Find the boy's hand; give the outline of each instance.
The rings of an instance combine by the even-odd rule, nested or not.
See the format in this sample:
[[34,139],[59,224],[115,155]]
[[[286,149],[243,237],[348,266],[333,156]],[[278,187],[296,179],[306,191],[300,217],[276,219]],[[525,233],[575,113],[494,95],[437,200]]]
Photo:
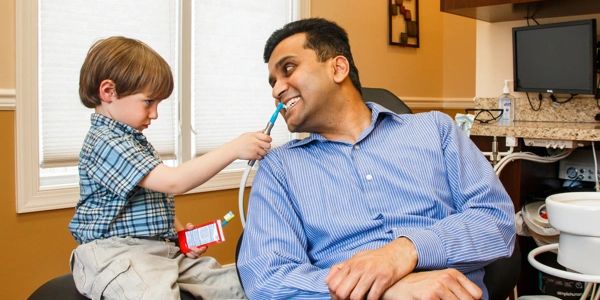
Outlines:
[[[191,250],[186,254],[187,257],[192,258],[194,259],[199,257],[207,250],[207,246],[202,246],[200,247],[192,247],[188,248]],[[185,228],[189,230],[194,229],[194,225],[191,223],[187,223]]]
[[245,133],[230,142],[231,148],[238,153],[237,154],[238,159],[249,160],[259,160],[263,158],[271,147],[271,143],[272,139],[271,137],[261,132],[248,132],[250,133]]

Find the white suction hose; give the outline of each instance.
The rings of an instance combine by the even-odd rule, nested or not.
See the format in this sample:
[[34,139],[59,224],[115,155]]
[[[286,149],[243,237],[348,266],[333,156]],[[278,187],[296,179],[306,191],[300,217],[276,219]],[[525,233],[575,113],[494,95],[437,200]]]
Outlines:
[[[244,207],[244,192],[245,188],[250,172],[256,161],[254,160],[250,160],[244,171],[240,184],[238,199],[238,203],[242,230],[245,226],[246,221]],[[264,134],[270,135],[271,130],[273,127],[281,109],[286,108],[285,103],[279,102],[275,110],[265,128],[263,131]]]
[[246,223],[245,213],[244,206],[244,192],[245,188],[250,172],[252,168],[252,165],[247,165],[245,169],[244,170],[243,175],[240,182],[239,192],[238,199],[238,204],[239,212],[242,228],[244,228]]
[[580,281],[592,283],[600,283],[600,275],[583,274],[569,271],[562,270],[548,266],[537,261],[535,257],[541,253],[559,249],[558,248],[558,243],[554,243],[538,247],[530,251],[527,257],[529,263],[535,268],[547,274],[562,278],[576,281]]
[[533,153],[529,152],[517,152],[511,153],[505,156],[501,159],[498,162],[494,167],[495,172],[499,176],[504,167],[511,161],[520,159],[532,161],[540,163],[552,163],[567,157],[573,152],[573,149],[567,149],[562,152],[558,154],[551,156],[539,156]]

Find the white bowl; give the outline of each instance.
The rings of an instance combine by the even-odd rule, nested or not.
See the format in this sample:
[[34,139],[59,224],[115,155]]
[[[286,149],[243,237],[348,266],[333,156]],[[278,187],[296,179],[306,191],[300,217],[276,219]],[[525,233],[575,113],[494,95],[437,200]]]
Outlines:
[[572,193],[564,193],[552,195],[546,198],[546,206],[550,225],[560,231],[558,255],[557,262],[567,268],[585,274],[600,275],[600,259],[597,254],[600,254],[600,193],[594,192],[574,192]]
[[596,192],[573,192],[569,193],[554,194],[546,198],[546,205],[549,221],[551,226],[560,231],[578,235],[600,237],[600,193]]
[[600,238],[587,236],[574,235],[567,233],[560,233],[557,262],[568,269],[576,271],[583,274],[596,275],[600,275],[600,259],[598,255],[600,252]]

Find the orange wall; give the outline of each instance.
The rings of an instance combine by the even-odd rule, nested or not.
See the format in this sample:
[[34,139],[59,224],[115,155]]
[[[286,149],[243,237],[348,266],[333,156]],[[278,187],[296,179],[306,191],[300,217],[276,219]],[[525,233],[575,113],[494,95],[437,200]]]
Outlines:
[[388,45],[388,17],[386,1],[342,0],[329,0],[327,1],[311,1],[311,12],[313,16],[326,18],[334,21],[346,29],[349,35],[354,58],[360,73],[361,81],[364,86],[387,88],[399,96],[448,98],[457,97],[473,97],[475,92],[475,20],[439,12],[439,1],[425,0],[419,1],[419,26],[420,48],[411,48]]
[[[311,15],[333,19],[348,30],[363,84],[367,86],[386,87],[401,96],[406,95],[421,97],[472,97],[474,93],[474,42],[475,31],[473,20],[439,13],[438,1],[420,0],[420,31],[421,47],[417,49],[387,46],[387,9],[385,1],[341,0],[323,1],[312,1]],[[3,245],[0,249],[0,279],[2,283],[0,299],[24,299],[38,286],[50,278],[68,272],[68,257],[75,244],[66,227],[74,209],[66,209],[23,214],[16,214],[15,181],[14,171],[15,165],[15,138],[14,134],[15,112],[11,110],[0,111],[0,193],[0,233]],[[237,189],[176,197],[177,213],[183,221],[199,222],[220,217],[228,210],[237,211]],[[15,81],[14,0],[0,0],[0,36],[2,43],[0,50],[0,89],[15,89]],[[233,262],[235,243],[241,229],[238,217],[225,231],[228,242],[212,247],[207,253],[225,264]]]
[[15,16],[14,14],[15,0],[0,0],[0,40],[1,38],[0,47],[0,89],[5,88],[14,88],[15,86],[15,28]]
[[442,94],[444,98],[459,97],[471,98],[475,96],[476,71],[476,21],[472,19],[445,13],[442,13],[442,24],[443,32],[442,39],[443,43],[442,60],[442,80],[443,84],[442,89]]

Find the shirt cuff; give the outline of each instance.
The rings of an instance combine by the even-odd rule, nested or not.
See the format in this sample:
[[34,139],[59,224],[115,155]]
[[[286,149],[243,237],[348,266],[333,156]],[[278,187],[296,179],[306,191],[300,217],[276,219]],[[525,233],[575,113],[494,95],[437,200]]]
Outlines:
[[447,256],[444,250],[444,245],[441,240],[435,232],[430,230],[413,228],[394,228],[393,233],[396,238],[405,237],[409,239],[414,245],[418,255],[418,260],[416,269],[425,270],[443,269],[447,267]]

